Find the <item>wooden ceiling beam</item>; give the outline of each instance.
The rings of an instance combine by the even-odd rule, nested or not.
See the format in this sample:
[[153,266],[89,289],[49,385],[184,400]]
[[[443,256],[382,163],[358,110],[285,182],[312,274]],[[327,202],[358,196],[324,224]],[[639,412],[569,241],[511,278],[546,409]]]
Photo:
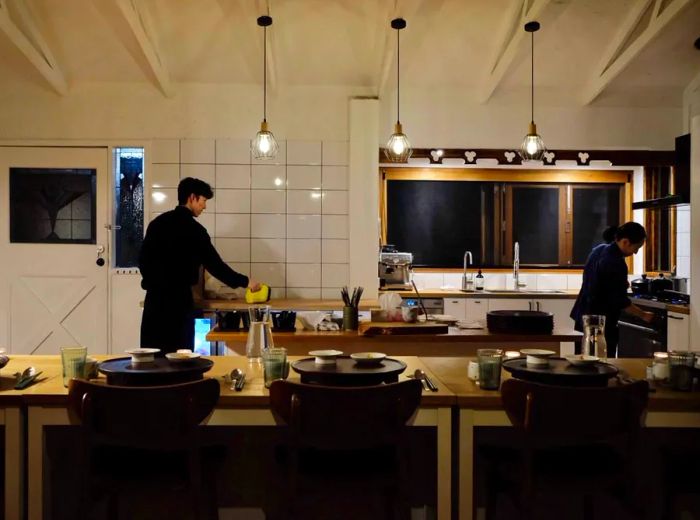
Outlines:
[[170,98],[175,94],[169,73],[158,51],[156,44],[157,38],[149,16],[145,7],[132,0],[116,0],[117,6],[122,14],[133,34],[147,62],[159,88],[166,97]]
[[629,39],[639,28],[639,24],[643,22],[652,0],[639,0],[628,15],[608,47],[595,71],[594,76],[583,91],[580,97],[583,104],[587,105],[594,101],[608,86],[677,15],[695,0],[674,0],[661,9],[662,0],[655,0],[647,27],[629,44]]
[[510,8],[506,11],[496,52],[491,62],[488,75],[479,91],[479,99],[481,103],[486,103],[491,97],[515,59],[518,50],[525,35],[524,24],[529,21],[533,21],[540,17],[551,0],[534,0],[531,4],[529,0],[522,0],[510,4]]
[[17,14],[20,18],[25,29],[29,32],[29,37],[14,23],[10,16],[6,0],[0,0],[0,29],[8,39],[29,61],[47,81],[52,88],[60,95],[66,95],[68,91],[67,81],[50,48],[38,27],[34,17],[24,2],[19,2],[15,5]]

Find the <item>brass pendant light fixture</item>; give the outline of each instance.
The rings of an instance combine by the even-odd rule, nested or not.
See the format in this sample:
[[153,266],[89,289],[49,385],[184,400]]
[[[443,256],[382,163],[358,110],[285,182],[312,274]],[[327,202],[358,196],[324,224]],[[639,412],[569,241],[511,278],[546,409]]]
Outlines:
[[540,29],[540,24],[536,21],[532,21],[525,24],[524,29],[531,34],[531,121],[529,125],[528,132],[523,141],[519,153],[520,156],[523,161],[536,160],[541,160],[546,150],[542,138],[538,135],[534,119],[534,33]]
[[400,119],[400,42],[399,38],[400,30],[404,29],[407,25],[405,20],[401,18],[396,18],[391,21],[391,28],[396,30],[397,38],[397,121],[395,125],[394,133],[390,137],[384,150],[386,158],[391,162],[404,163],[408,160],[412,153],[411,145],[403,131]]
[[261,16],[257,18],[257,24],[264,29],[264,115],[260,130],[256,135],[251,144],[251,150],[254,158],[266,160],[274,158],[278,151],[278,145],[273,134],[268,129],[268,124],[266,118],[266,84],[267,68],[266,63],[267,55],[266,48],[267,40],[266,33],[267,29],[272,23],[272,18],[269,16]]

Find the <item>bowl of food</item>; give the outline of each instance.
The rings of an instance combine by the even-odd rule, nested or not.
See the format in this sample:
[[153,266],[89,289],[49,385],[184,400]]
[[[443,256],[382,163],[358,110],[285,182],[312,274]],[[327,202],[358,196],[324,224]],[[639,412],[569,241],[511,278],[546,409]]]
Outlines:
[[578,366],[588,366],[593,365],[599,362],[600,358],[596,356],[584,355],[571,355],[569,356],[565,356],[565,358],[571,365]]
[[170,362],[175,363],[183,363],[190,362],[200,357],[201,355],[188,349],[180,349],[173,353],[166,353],[165,356]]
[[377,352],[363,352],[361,353],[355,353],[350,355],[351,359],[353,359],[357,365],[366,366],[379,365],[386,358],[386,354]]
[[160,349],[152,348],[137,348],[135,349],[127,350],[126,353],[131,355],[131,360],[133,364],[145,363],[154,362],[154,355],[160,351]]
[[530,366],[549,366],[549,358],[556,355],[554,351],[542,349],[521,349],[520,353],[526,356],[526,364]]
[[325,350],[318,350],[310,351],[309,355],[315,357],[315,363],[318,365],[332,365],[336,363],[336,358],[344,353],[338,350],[330,349]]

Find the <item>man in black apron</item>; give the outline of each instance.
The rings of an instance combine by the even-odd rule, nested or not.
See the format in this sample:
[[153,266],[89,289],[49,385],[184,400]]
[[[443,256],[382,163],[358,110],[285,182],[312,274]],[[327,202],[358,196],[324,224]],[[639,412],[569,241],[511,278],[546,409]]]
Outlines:
[[195,220],[206,208],[206,202],[213,197],[212,189],[206,182],[193,178],[185,178],[178,185],[178,207],[158,216],[148,226],[140,254],[139,266],[142,277],[141,287],[146,291],[141,327],[141,348],[160,348],[162,354],[182,348],[194,348],[194,310],[192,288],[199,280],[199,273],[201,265],[212,275],[230,287],[247,287],[254,291],[259,289],[260,285],[230,268],[217,253],[205,228]]

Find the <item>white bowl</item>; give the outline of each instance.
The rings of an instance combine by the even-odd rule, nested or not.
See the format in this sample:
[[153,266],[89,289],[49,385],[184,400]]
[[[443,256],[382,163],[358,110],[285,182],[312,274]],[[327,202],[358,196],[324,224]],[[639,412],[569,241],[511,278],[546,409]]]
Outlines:
[[184,351],[179,350],[174,353],[166,353],[165,356],[170,362],[177,363],[189,362],[200,357],[200,354],[189,351],[190,350]]
[[350,355],[351,359],[352,359],[359,365],[378,365],[386,358],[386,354],[377,352],[364,352],[360,353],[355,353]]
[[571,364],[577,366],[581,366],[592,365],[600,361],[599,357],[595,356],[583,355],[571,355],[569,356],[565,356],[565,359]]
[[125,351],[126,353],[131,355],[131,360],[133,364],[154,362],[154,355],[160,351],[160,349],[152,348],[138,348],[134,349]]
[[526,364],[533,366],[549,366],[549,358],[557,354],[554,351],[542,349],[521,349],[520,352],[526,356]]
[[320,350],[310,351],[308,354],[315,357],[315,363],[321,365],[326,365],[335,364],[337,357],[343,354],[343,352],[336,350],[331,349],[327,350]]

